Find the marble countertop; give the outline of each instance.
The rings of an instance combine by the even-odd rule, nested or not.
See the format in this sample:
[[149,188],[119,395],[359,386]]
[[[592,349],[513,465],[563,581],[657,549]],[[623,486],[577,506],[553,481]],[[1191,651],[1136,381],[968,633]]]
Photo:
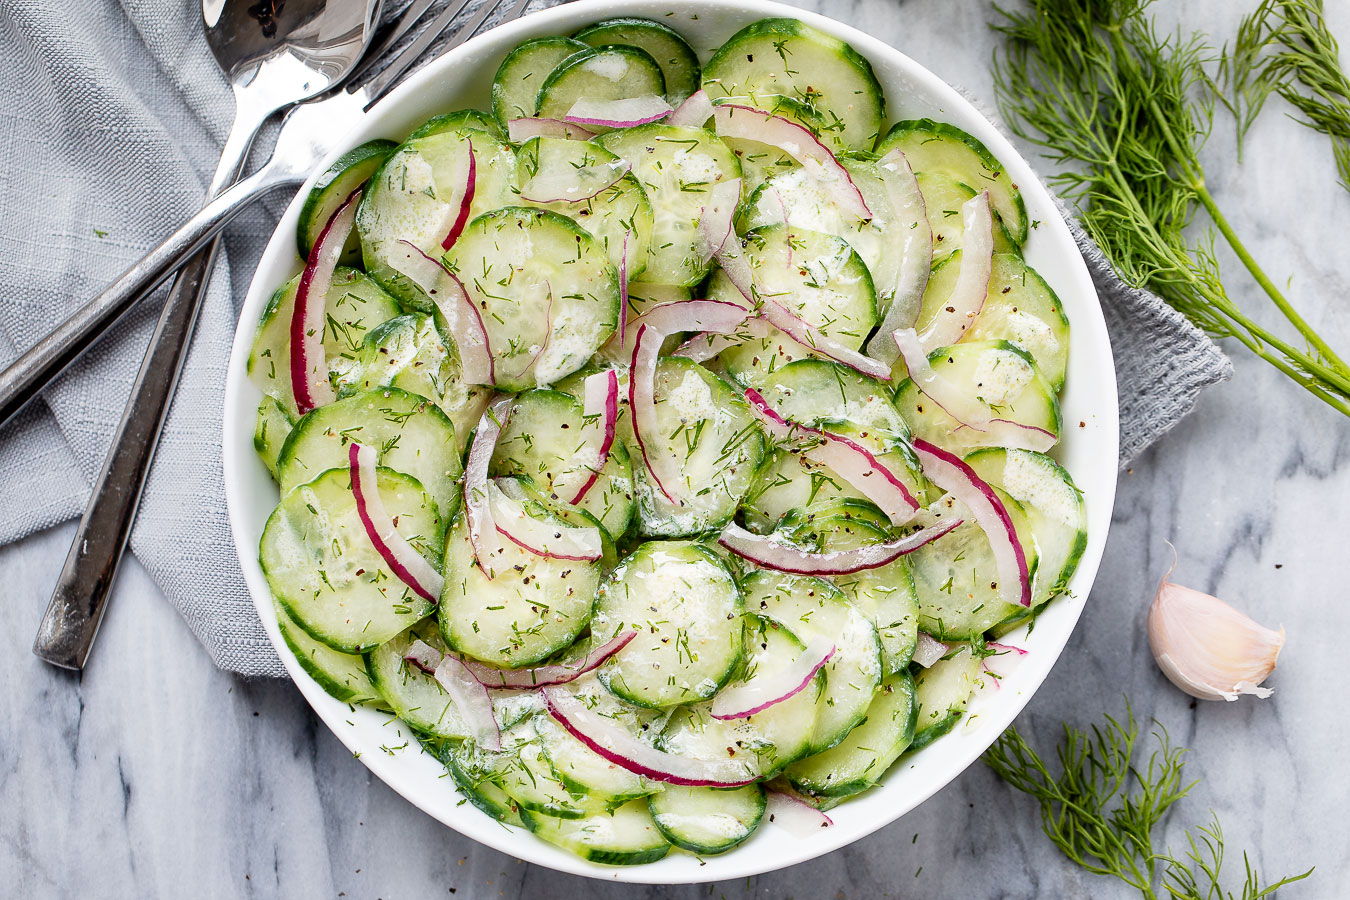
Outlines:
[[[524,864],[444,828],[379,782],[319,723],[289,682],[243,682],[217,670],[138,563],[126,564],[96,652],[82,677],[46,666],[28,648],[68,546],[74,523],[0,549],[0,679],[0,881],[14,897],[137,896],[328,898],[724,898],[1128,898],[1134,892],[1074,868],[1041,835],[1033,802],[1005,787],[980,763],[912,813],[870,837],[816,861],[743,881],[671,888],[646,888],[594,882]],[[1259,362],[1234,350],[1235,378],[1203,395],[1197,410],[1122,476],[1105,559],[1075,637],[1018,722],[1047,751],[1061,721],[1085,725],[1131,700],[1137,718],[1156,717],[1178,743],[1191,748],[1186,775],[1202,780],[1173,813],[1172,826],[1221,818],[1234,876],[1245,848],[1268,876],[1318,867],[1312,879],[1286,891],[1286,897],[1343,896],[1350,872],[1342,819],[1350,798],[1343,748],[1350,744],[1338,623],[1326,615],[1346,603],[1346,541],[1350,531],[1350,423]],[[1205,153],[1211,187],[1252,250],[1333,345],[1350,346],[1344,235],[1350,232],[1350,196],[1337,186],[1327,141],[1288,122],[1274,103],[1252,133],[1242,165],[1223,126]],[[1268,702],[1196,703],[1172,688],[1153,666],[1142,628],[1144,607],[1170,558],[1167,540],[1181,551],[1175,580],[1226,597],[1262,622],[1283,624],[1289,634]],[[876,0],[804,2],[893,43],[949,80],[991,99],[988,61],[995,46],[988,3]],[[1237,15],[1224,0],[1186,3],[1184,27],[1203,27],[1219,42],[1231,38]],[[1246,309],[1263,306],[1252,285],[1234,273],[1234,297]],[[1337,10],[1332,24],[1350,36],[1350,10]],[[1157,5],[1168,27],[1182,4]]]

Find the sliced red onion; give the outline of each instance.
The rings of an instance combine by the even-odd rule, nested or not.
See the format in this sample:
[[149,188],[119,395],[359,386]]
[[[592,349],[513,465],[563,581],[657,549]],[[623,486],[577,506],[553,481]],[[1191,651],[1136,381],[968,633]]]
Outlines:
[[618,370],[611,369],[588,376],[583,383],[584,415],[587,420],[595,423],[597,430],[594,437],[584,444],[577,454],[585,460],[582,466],[572,470],[555,480],[553,488],[558,495],[574,505],[581,502],[598,479],[609,458],[616,432],[619,393]]
[[789,699],[808,686],[817,673],[834,655],[837,647],[827,639],[816,638],[792,662],[775,672],[767,673],[757,670],[754,677],[717,693],[711,707],[711,716],[722,721],[748,717]]
[[613,128],[627,128],[659,121],[672,113],[672,108],[663,97],[654,94],[614,100],[602,100],[583,97],[575,102],[563,119],[566,123]]
[[766,803],[765,814],[768,821],[798,838],[814,837],[821,829],[831,827],[834,823],[828,815],[812,806],[803,799],[783,790],[771,790],[766,793]]
[[890,305],[879,329],[867,346],[867,354],[893,367],[898,353],[889,336],[898,328],[913,327],[918,315],[931,270],[933,250],[933,236],[926,212],[926,205],[915,176],[905,156],[896,148],[878,160],[877,169],[896,218],[886,226],[901,238],[902,261],[899,267]]
[[721,251],[728,240],[735,240],[735,235],[733,219],[741,194],[741,178],[737,178],[716,183],[710,191],[709,201],[701,210],[698,226],[703,245],[702,259],[701,263],[705,264]]
[[815,438],[816,443],[802,450],[802,455],[834,471],[887,514],[893,525],[902,525],[912,520],[920,505],[900,479],[869,450],[852,439],[799,423],[788,421],[779,415],[758,391],[750,388],[745,390],[745,397],[770,434],[782,440],[790,440],[802,434]]
[[674,111],[666,121],[668,125],[696,128],[702,128],[709,119],[713,117],[714,111],[712,102],[704,90],[700,89],[689,96]]
[[673,355],[682,357],[701,363],[712,359],[724,350],[752,339],[771,339],[776,332],[762,318],[750,317],[732,334],[699,333],[688,339],[675,350]]
[[449,250],[459,238],[468,222],[470,210],[476,191],[476,179],[477,171],[476,156],[471,141],[467,140],[463,143],[467,147],[466,182],[460,193],[460,200],[456,217],[442,242],[442,249]]
[[883,566],[945,535],[960,525],[962,520],[942,521],[902,538],[852,549],[826,552],[805,551],[782,542],[771,536],[754,534],[734,523],[727,524],[718,538],[720,544],[759,567],[792,574],[826,576],[849,574]]
[[464,660],[465,665],[476,679],[485,686],[494,689],[532,689],[563,684],[574,680],[594,670],[629,643],[636,635],[636,630],[623,632],[599,646],[592,649],[582,658],[573,662],[522,669],[501,669],[471,660]]
[[918,638],[913,655],[913,661],[925,668],[929,668],[944,657],[950,650],[950,646],[938,640],[921,629],[918,633]]
[[957,343],[974,322],[984,305],[991,276],[993,247],[992,218],[988,192],[984,191],[967,201],[962,207],[964,234],[960,260],[961,268],[947,302],[920,336],[923,347],[928,350]]
[[863,221],[870,221],[872,215],[860,191],[845,168],[838,162],[833,153],[806,128],[770,113],[741,105],[725,103],[714,106],[715,129],[719,136],[757,141],[779,148],[818,177],[831,188],[831,197],[844,212],[853,214]]
[[544,558],[588,562],[600,559],[603,554],[603,543],[597,526],[583,527],[560,526],[534,518],[526,513],[521,503],[505,494],[493,480],[485,484],[492,518],[498,533],[531,554]]
[[541,203],[560,202],[578,202],[590,199],[611,187],[628,174],[633,165],[625,160],[616,160],[609,163],[568,169],[546,174],[537,174],[528,181],[521,192],[521,198],[528,201]]
[[[998,688],[1002,678],[1014,671],[1028,653],[1026,649],[1003,643],[988,641],[985,646],[990,649],[998,652],[993,657],[987,657],[980,662],[984,671],[989,673],[996,689]],[[990,665],[991,660],[999,660],[995,666]]]
[[489,567],[489,559],[501,554],[505,548],[493,514],[488,487],[488,468],[498,439],[512,409],[511,398],[502,397],[491,404],[481,417],[466,461],[464,475],[464,507],[471,542],[474,548],[478,567],[490,581],[495,574]]
[[326,328],[326,301],[334,272],[355,222],[356,211],[362,192],[359,187],[334,211],[312,247],[298,284],[290,325],[290,373],[295,404],[302,415],[317,407],[334,401],[337,397],[328,379],[326,356],[323,349],[323,338]]
[[669,784],[704,787],[736,787],[755,782],[756,777],[739,762],[728,759],[705,760],[662,752],[631,733],[615,720],[589,708],[583,700],[557,688],[546,688],[542,691],[547,710],[567,731],[609,762],[643,777]]
[[414,244],[401,238],[398,242],[403,247],[404,259],[399,265],[400,271],[424,292],[445,318],[460,356],[463,378],[467,384],[493,384],[495,380],[495,364],[488,335],[480,313],[474,306],[460,280],[439,261],[429,256]]
[[508,138],[512,143],[521,144],[535,137],[552,137],[585,141],[595,137],[595,133],[576,124],[557,119],[536,117],[525,117],[511,120],[507,123]]
[[353,442],[349,447],[349,466],[352,489],[358,513],[367,535],[377,551],[397,577],[417,594],[432,603],[438,602],[444,583],[443,577],[396,529],[393,521],[384,508],[378,487],[377,452],[373,447]]
[[405,652],[404,661],[428,675],[434,675],[445,654],[441,651],[419,639],[414,641]]
[[652,308],[640,317],[633,345],[629,379],[629,405],[633,428],[640,452],[656,487],[673,506],[679,503],[667,488],[666,482],[676,483],[677,475],[658,472],[664,457],[659,460],[654,456],[662,436],[653,431],[655,415],[655,374],[661,346],[667,335],[690,329],[723,334],[732,331],[743,323],[748,312],[737,304],[711,300],[691,300],[663,304]]
[[913,445],[926,476],[936,485],[962,502],[987,536],[996,562],[1000,594],[1006,603],[1031,607],[1031,582],[1025,554],[1007,509],[992,488],[977,475],[974,470],[957,456],[922,439],[915,439]]
[[448,694],[479,747],[494,752],[501,749],[500,730],[488,689],[475,678],[462,660],[455,654],[446,654],[436,668],[434,676]]

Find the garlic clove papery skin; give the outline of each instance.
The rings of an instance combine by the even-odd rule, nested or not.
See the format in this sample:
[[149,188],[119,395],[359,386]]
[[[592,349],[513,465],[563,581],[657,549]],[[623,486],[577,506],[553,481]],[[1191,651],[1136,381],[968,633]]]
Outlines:
[[1186,693],[1199,699],[1236,701],[1241,694],[1251,694],[1260,698],[1270,697],[1272,690],[1258,686],[1274,668],[1285,639],[1283,627],[1276,631],[1265,627],[1217,598],[1164,579],[1148,611],[1147,629],[1150,646],[1157,664],[1172,683]]

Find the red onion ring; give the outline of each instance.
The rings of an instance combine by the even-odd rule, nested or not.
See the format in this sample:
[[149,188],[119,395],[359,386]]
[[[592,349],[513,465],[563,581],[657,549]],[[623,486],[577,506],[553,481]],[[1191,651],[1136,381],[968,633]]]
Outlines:
[[396,529],[393,521],[385,509],[378,489],[377,454],[375,448],[353,442],[349,447],[349,472],[358,515],[371,542],[396,576],[417,594],[432,603],[437,603],[444,586],[444,578]]
[[657,749],[609,718],[589,709],[582,700],[556,688],[544,688],[542,692],[547,710],[567,731],[606,760],[637,775],[668,784],[705,787],[737,787],[755,782],[756,778],[739,763],[728,759],[706,760],[666,753]]
[[636,630],[623,632],[601,645],[589,651],[582,659],[568,663],[513,670],[495,668],[473,660],[462,660],[470,672],[483,686],[494,689],[534,689],[568,683],[594,670],[629,643],[636,635]]
[[902,257],[890,306],[878,330],[866,347],[868,354],[892,367],[897,359],[896,349],[888,338],[897,328],[913,326],[920,310],[931,269],[933,250],[933,238],[926,212],[926,205],[915,176],[907,160],[901,151],[894,149],[878,160],[877,169],[897,220],[889,224],[903,237]]
[[598,100],[584,97],[576,101],[563,118],[563,122],[612,128],[629,128],[658,121],[672,114],[672,109],[665,99],[657,95],[642,96],[612,100]]
[[459,238],[468,222],[470,210],[476,191],[476,179],[477,169],[476,158],[471,141],[466,139],[465,143],[468,158],[466,183],[461,193],[459,208],[455,219],[441,245],[444,250],[449,250]]
[[293,394],[298,411],[303,415],[314,408],[334,401],[337,397],[329,381],[322,339],[326,329],[326,299],[338,262],[355,222],[356,210],[363,191],[357,188],[332,214],[312,247],[297,287],[290,325],[290,371]]
[[493,522],[498,533],[529,553],[543,558],[590,562],[600,559],[603,554],[603,546],[598,526],[584,527],[558,526],[530,517],[520,503],[503,492],[493,480],[487,480],[485,487]]
[[810,644],[789,664],[780,671],[765,675],[758,672],[749,680],[720,691],[714,699],[711,708],[711,716],[722,721],[749,717],[793,697],[808,686],[817,673],[835,654],[836,646],[827,640],[817,639]]
[[445,318],[460,356],[463,378],[467,384],[493,384],[495,380],[495,363],[488,335],[480,313],[472,303],[461,281],[441,262],[431,257],[411,242],[401,239],[397,242],[403,246],[405,257],[401,271],[423,291]]
[[799,797],[783,790],[771,790],[766,793],[766,805],[765,814],[769,822],[783,829],[798,838],[814,837],[820,829],[830,827],[834,824],[831,818]]
[[844,575],[883,566],[940,538],[963,523],[959,520],[942,521],[902,538],[852,549],[821,553],[802,550],[765,535],[755,535],[733,522],[727,525],[718,537],[719,544],[759,567],[792,574],[821,576]]
[[[619,390],[617,370],[611,369],[588,376],[583,383],[584,415],[587,420],[594,420],[598,428],[598,438],[587,442],[581,449],[582,453],[593,449],[593,460],[581,468],[568,473],[577,477],[569,479],[566,475],[558,477],[553,486],[554,491],[573,505],[579,504],[597,481],[609,458],[616,432]],[[572,482],[581,479],[580,485],[574,487]]]
[[722,250],[727,241],[735,239],[734,217],[741,193],[741,178],[737,178],[716,183],[711,189],[709,201],[701,210],[698,226],[704,247],[701,261],[704,265]]
[[405,662],[413,666],[425,674],[434,676],[436,668],[446,654],[419,639],[412,642],[405,652],[404,658]]
[[439,684],[446,690],[460,715],[472,733],[475,741],[483,749],[491,751],[501,750],[500,728],[488,689],[473,677],[466,665],[456,654],[446,654],[436,668],[434,676]]
[[958,457],[922,439],[914,439],[913,445],[926,475],[933,483],[965,504],[973,517],[987,536],[996,562],[1000,593],[1006,603],[1031,607],[1031,589],[1030,576],[1024,552],[1010,515],[992,488],[977,475],[973,469]]
[[595,137],[595,133],[578,125],[557,119],[537,117],[523,117],[508,121],[507,125],[508,137],[511,142],[518,144],[523,143],[534,137],[552,137],[585,141]]
[[912,661],[925,668],[929,668],[944,657],[950,650],[949,645],[939,641],[920,629]]
[[488,468],[494,449],[512,409],[511,397],[503,397],[494,401],[481,417],[466,461],[464,475],[464,508],[470,536],[479,569],[490,580],[495,576],[488,563],[489,558],[501,554],[504,549],[499,530],[493,516],[488,489]]
[[961,268],[951,294],[932,322],[919,337],[924,349],[929,350],[957,343],[974,322],[984,305],[992,272],[993,239],[992,234],[992,217],[988,192],[984,191],[967,201],[962,207],[964,235],[960,261]]
[[699,333],[688,339],[671,354],[702,363],[714,358],[724,350],[738,345],[750,339],[771,339],[776,332],[762,318],[751,317],[733,334]]
[[704,90],[700,89],[689,96],[678,106],[666,121],[668,125],[695,128],[702,128],[714,113],[713,104]]

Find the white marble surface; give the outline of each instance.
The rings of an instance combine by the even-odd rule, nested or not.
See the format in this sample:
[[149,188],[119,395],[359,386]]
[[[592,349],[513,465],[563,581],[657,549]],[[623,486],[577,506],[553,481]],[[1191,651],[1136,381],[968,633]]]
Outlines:
[[[1120,885],[1082,873],[1063,860],[1039,831],[1034,807],[978,765],[913,813],[860,843],[809,864],[739,882],[665,889],[595,883],[523,864],[439,826],[371,777],[314,718],[290,683],[244,683],[217,671],[138,564],[127,565],[91,664],[81,677],[47,667],[28,648],[74,528],[68,525],[0,550],[0,679],[0,894],[17,897],[107,897],[428,898],[660,897],[793,898],[956,897],[968,898],[1131,897]],[[1270,875],[1319,866],[1313,879],[1285,892],[1289,897],[1343,897],[1350,873],[1343,820],[1350,798],[1343,748],[1350,742],[1338,617],[1347,600],[1345,547],[1350,530],[1350,422],[1307,397],[1264,365],[1235,351],[1236,377],[1203,397],[1198,410],[1123,476],[1105,559],[1078,631],[1049,679],[1020,720],[1046,749],[1060,720],[1084,724],[1132,699],[1138,717],[1155,716],[1191,753],[1187,773],[1203,780],[1171,820],[1205,822],[1212,807],[1224,823],[1232,868],[1245,848]],[[1334,345],[1350,346],[1344,235],[1350,227],[1350,195],[1337,187],[1327,145],[1271,110],[1258,126],[1240,167],[1225,129],[1205,154],[1214,191],[1277,282],[1292,277],[1291,295]],[[1165,683],[1151,662],[1142,630],[1143,608],[1169,558],[1168,539],[1181,550],[1176,580],[1229,598],[1263,621],[1284,624],[1289,635],[1270,701],[1197,705]],[[986,2],[863,1],[810,4],[891,41],[950,80],[991,97],[987,61],[997,40],[985,30]],[[1227,38],[1236,17],[1223,0],[1187,3],[1185,23]],[[1256,310],[1262,303],[1239,275],[1231,276],[1238,302]],[[1350,36],[1350,10],[1335,9],[1334,23]],[[1180,4],[1159,4],[1168,24]]]

